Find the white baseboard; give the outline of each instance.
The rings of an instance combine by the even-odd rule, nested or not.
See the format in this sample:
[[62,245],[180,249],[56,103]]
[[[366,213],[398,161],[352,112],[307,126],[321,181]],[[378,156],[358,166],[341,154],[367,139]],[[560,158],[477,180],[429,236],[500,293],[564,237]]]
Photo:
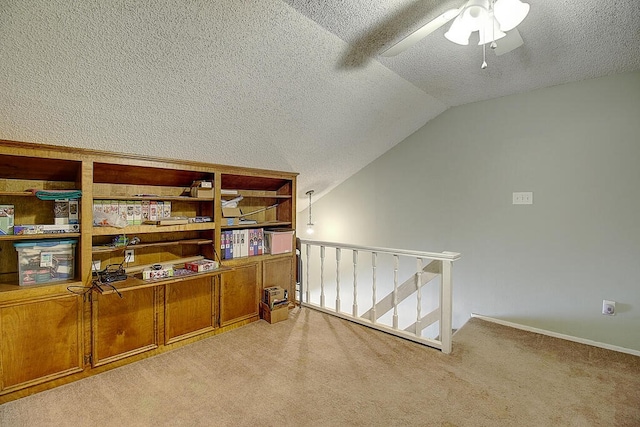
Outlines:
[[598,342],[586,339],[563,334],[533,327],[486,316],[474,313],[472,312],[471,317],[477,318],[494,323],[522,330],[535,333],[579,343],[601,348],[614,351],[633,355],[640,356],[640,350],[629,349],[605,343]]

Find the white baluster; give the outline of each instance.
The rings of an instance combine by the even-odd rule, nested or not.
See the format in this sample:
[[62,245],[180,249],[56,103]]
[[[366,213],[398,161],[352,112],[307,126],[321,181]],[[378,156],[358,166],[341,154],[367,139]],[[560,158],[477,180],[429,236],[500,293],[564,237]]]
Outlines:
[[341,254],[341,250],[340,248],[336,248],[336,312],[340,312],[340,266]]
[[421,322],[421,303],[422,297],[421,292],[422,282],[421,284],[422,271],[423,267],[422,266],[423,262],[422,258],[417,258],[416,288],[417,294],[416,321],[415,334],[420,337],[422,333]]
[[377,265],[377,253],[372,251],[372,302],[373,304],[371,312],[371,320],[374,324],[377,319],[376,311],[377,295],[376,297],[377,283],[376,271]]
[[440,334],[442,345],[442,352],[446,354],[450,354],[452,347],[452,261],[442,261],[442,283],[440,299],[440,308],[441,316],[439,324],[440,324]]
[[321,290],[320,301],[320,305],[323,309],[325,306],[325,302],[324,281],[324,269],[325,251],[325,247],[321,245],[320,250],[320,258],[321,262],[320,269],[320,280]]
[[394,309],[393,314],[393,328],[398,330],[398,277],[399,263],[399,259],[398,255],[394,255],[394,280],[393,301],[393,305]]
[[354,268],[353,277],[353,301],[352,316],[357,317],[358,316],[357,293],[357,272],[358,254],[358,250],[353,250],[353,264]]
[[306,244],[306,302],[310,304],[310,284],[309,280],[310,260],[310,244]]

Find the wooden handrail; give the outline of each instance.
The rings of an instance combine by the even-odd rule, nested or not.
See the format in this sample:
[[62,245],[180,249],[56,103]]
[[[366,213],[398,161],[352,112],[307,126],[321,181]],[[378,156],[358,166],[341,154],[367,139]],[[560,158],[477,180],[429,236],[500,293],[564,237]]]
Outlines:
[[460,259],[461,253],[445,251],[439,253],[435,252],[429,252],[410,250],[378,247],[357,245],[306,239],[300,239],[302,244],[309,244],[315,246],[320,246],[337,248],[360,251],[402,255],[435,260],[452,261],[456,261]]
[[[299,301],[303,306],[312,308],[404,338],[440,349],[443,353],[450,354],[452,346],[452,266],[454,261],[460,259],[460,253],[444,251],[439,253],[358,245],[305,239],[299,239],[299,246],[306,269],[306,282],[301,282],[300,295],[306,295],[305,301]],[[341,250],[353,250],[353,304],[351,313],[344,312],[341,308],[340,276],[341,272]],[[378,297],[378,269],[382,267],[377,261],[378,254],[393,255],[393,287],[387,295]],[[327,248],[335,249],[336,274],[334,279],[336,298],[334,307],[326,303],[326,288],[332,288],[334,283],[325,283],[325,260]],[[441,278],[439,285],[439,300],[436,308],[423,315],[422,310],[422,288],[437,277]],[[398,313],[399,303],[414,294],[416,299],[414,322],[401,330],[398,323]],[[416,268],[401,285],[398,281],[399,257],[415,258]],[[371,278],[359,277],[359,253],[371,253]],[[371,301],[370,308],[361,313],[358,304],[358,290],[370,285]],[[314,302],[310,290],[312,286],[310,272],[313,265],[318,271],[320,277],[313,277],[313,284],[319,278],[319,302]],[[436,338],[422,337],[424,329],[437,322],[439,332]],[[320,248],[318,261],[310,256],[312,246]],[[380,320],[382,316],[392,311],[392,325]],[[424,266],[424,259],[431,261]]]

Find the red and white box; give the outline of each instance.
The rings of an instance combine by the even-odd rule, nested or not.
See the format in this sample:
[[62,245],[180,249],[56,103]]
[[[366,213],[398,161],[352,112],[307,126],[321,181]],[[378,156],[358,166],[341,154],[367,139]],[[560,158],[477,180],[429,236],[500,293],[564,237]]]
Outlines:
[[217,269],[219,266],[218,262],[212,260],[205,259],[199,260],[185,263],[185,268],[192,271],[197,272],[202,272],[211,271]]
[[161,268],[156,268],[144,269],[142,272],[142,276],[144,280],[154,280],[168,278],[174,276],[174,271],[173,266],[166,265],[164,266],[158,266]]

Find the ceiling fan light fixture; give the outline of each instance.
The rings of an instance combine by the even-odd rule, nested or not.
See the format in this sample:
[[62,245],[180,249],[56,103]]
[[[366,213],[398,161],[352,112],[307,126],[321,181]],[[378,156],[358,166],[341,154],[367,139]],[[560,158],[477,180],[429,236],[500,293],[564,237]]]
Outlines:
[[468,45],[470,36],[472,31],[466,26],[461,14],[456,17],[449,30],[444,34],[447,39],[452,42],[461,45]]
[[497,0],[494,5],[494,13],[496,18],[500,25],[500,29],[504,32],[509,31],[514,28],[522,22],[528,14],[531,6],[527,3],[524,3],[519,0]]
[[465,6],[461,14],[461,19],[471,32],[480,30],[483,26],[486,20],[489,9],[489,0],[469,0]]
[[506,36],[506,33],[502,32],[500,28],[500,24],[494,16],[493,13],[489,13],[489,17],[485,22],[485,26],[479,30],[479,41],[478,45],[483,45],[500,39]]

